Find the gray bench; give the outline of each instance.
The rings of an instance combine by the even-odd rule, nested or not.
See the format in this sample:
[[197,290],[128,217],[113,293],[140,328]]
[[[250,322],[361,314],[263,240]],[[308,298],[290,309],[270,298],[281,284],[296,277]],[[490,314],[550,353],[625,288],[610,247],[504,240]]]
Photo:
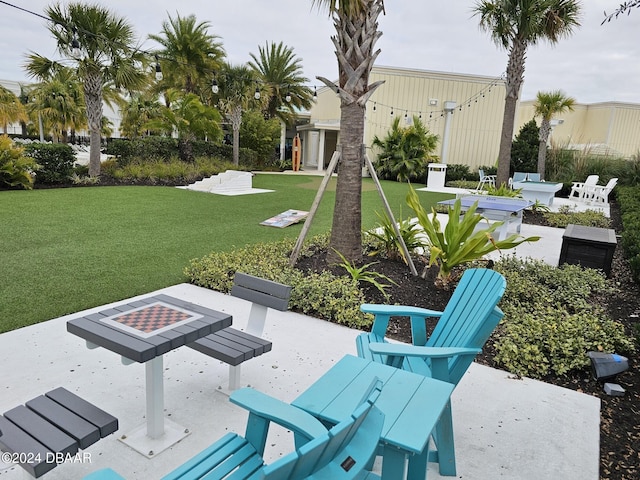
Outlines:
[[241,363],[271,350],[272,342],[261,338],[264,328],[268,308],[283,311],[287,310],[292,287],[268,280],[238,272],[236,272],[230,295],[252,302],[246,330],[242,331],[232,327],[225,328],[187,345],[202,353],[229,364],[229,390],[234,390],[238,388],[240,383]]
[[38,478],[70,458],[77,458],[79,449],[84,449],[118,429],[118,419],[65,389],[60,387],[35,398],[4,413],[0,418],[0,449],[10,454],[23,469],[33,477]]

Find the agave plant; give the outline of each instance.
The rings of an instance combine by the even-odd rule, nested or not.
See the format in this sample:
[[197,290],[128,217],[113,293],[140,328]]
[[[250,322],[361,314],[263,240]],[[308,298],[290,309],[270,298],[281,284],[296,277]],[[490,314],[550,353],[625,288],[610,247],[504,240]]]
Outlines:
[[407,203],[416,214],[418,221],[428,238],[430,255],[429,266],[438,265],[439,271],[436,281],[440,286],[447,287],[452,279],[452,271],[454,267],[480,259],[485,255],[493,251],[510,249],[528,241],[537,241],[541,237],[533,236],[525,238],[515,234],[509,236],[502,240],[495,240],[491,234],[504,222],[495,222],[485,229],[476,231],[475,227],[486,218],[476,212],[477,206],[477,201],[463,214],[461,203],[459,199],[448,210],[448,223],[443,230],[434,208],[430,219],[424,207],[420,203],[418,195],[411,186],[407,198]]

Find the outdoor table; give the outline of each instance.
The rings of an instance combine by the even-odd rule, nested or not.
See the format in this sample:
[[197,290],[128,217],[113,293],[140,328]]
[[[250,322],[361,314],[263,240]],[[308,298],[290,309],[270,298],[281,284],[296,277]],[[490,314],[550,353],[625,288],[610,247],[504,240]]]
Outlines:
[[[381,441],[383,451],[382,480],[398,480],[404,478],[405,460],[409,456],[409,465],[406,478],[413,480],[426,479],[429,439],[444,409],[449,407],[449,399],[454,388],[451,384],[353,356],[348,355],[343,358],[292,403],[323,421],[333,425],[338,423],[351,413],[362,400],[363,394],[376,377],[384,383],[382,391],[375,404],[385,415]],[[440,460],[454,457],[453,439],[443,439],[438,446]]]
[[[462,212],[468,210],[474,203],[478,202],[476,213],[480,214],[489,220],[500,221],[504,223],[497,229],[498,235],[498,240],[504,240],[508,235],[508,230],[510,225],[514,225],[518,233],[520,233],[523,215],[523,211],[527,208],[533,205],[533,202],[525,199],[510,197],[475,195],[468,195],[460,198]],[[452,199],[438,202],[438,204],[452,206],[457,200]]]
[[547,182],[541,181],[534,181],[526,180],[528,181],[514,182],[512,186],[514,190],[520,190],[520,193],[524,199],[534,202],[536,201],[548,206],[552,205],[556,193],[562,189],[563,185],[562,183]]
[[164,418],[163,355],[172,350],[227,327],[232,324],[232,316],[168,296],[161,294],[111,307],[111,308],[67,321],[67,331],[86,340],[88,348],[104,347],[122,356],[122,362],[126,365],[136,362],[145,364],[146,382],[146,423],[121,438],[123,442],[150,458],[188,435],[188,430]]

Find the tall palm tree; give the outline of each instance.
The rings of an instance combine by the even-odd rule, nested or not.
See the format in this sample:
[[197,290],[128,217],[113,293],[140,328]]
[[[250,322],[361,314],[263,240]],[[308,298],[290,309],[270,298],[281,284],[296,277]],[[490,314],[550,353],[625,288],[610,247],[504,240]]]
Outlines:
[[[89,176],[96,176],[100,175],[100,146],[103,110],[104,88],[107,83],[117,89],[133,90],[142,86],[146,82],[145,75],[140,67],[147,61],[143,53],[134,46],[134,31],[129,23],[102,6],[82,3],[70,3],[64,6],[57,4],[47,8],[45,12],[51,21],[48,28],[57,42],[57,49],[63,56],[73,59],[77,66],[78,76],[82,79],[90,139],[90,151]],[[79,48],[79,55],[74,52]]]
[[231,123],[233,135],[233,164],[239,165],[239,134],[242,121],[242,113],[257,101],[264,101],[256,81],[254,71],[247,65],[240,65],[234,66],[227,63],[224,66],[219,77],[220,78],[218,107],[226,118]]
[[252,53],[249,54],[253,60],[249,62],[249,66],[255,71],[258,77],[264,84],[266,90],[265,95],[269,98],[266,107],[266,112],[269,118],[279,118],[289,124],[296,115],[296,110],[309,109],[312,105],[313,93],[310,88],[303,84],[310,80],[303,76],[301,58],[297,57],[291,47],[285,46],[282,41],[277,45],[273,42],[266,43],[264,47],[258,47],[258,56]]
[[24,106],[16,95],[8,89],[1,85],[0,86],[0,124],[3,128],[3,131],[6,135],[9,123],[25,121],[28,120]]
[[341,157],[338,173],[337,187],[328,259],[332,262],[339,261],[338,252],[350,261],[358,261],[362,260],[361,203],[364,130],[366,102],[382,82],[369,83],[370,72],[380,51],[375,49],[375,44],[382,34],[378,29],[378,17],[384,10],[384,0],[312,0],[312,4],[328,10],[329,14],[333,21],[336,33],[332,38],[338,62],[339,78],[337,85],[324,77],[316,77],[338,94],[341,102],[340,145]]
[[266,43],[264,48],[259,46],[259,57],[252,53],[250,55],[253,60],[249,62],[249,66],[254,70],[265,86],[268,99],[266,106],[266,115],[270,118],[278,118],[280,122],[280,158],[284,161],[286,134],[286,127],[294,122],[299,110],[308,109],[312,106],[313,93],[310,88],[303,84],[310,80],[302,75],[302,59],[295,56],[293,49],[281,43],[277,44],[273,43]]
[[161,116],[161,105],[156,95],[148,91],[132,94],[129,101],[122,110],[122,120],[120,126],[120,133],[129,138],[136,138],[140,136],[145,135],[150,131],[147,127],[148,122]]
[[186,93],[194,93],[200,96],[203,101],[209,96],[215,70],[219,70],[226,54],[218,35],[209,34],[210,22],[198,22],[194,14],[182,18],[178,13],[176,19],[169,16],[169,20],[163,22],[161,34],[157,35],[149,35],[150,39],[160,44],[162,48],[157,52],[163,75],[163,78],[159,85],[163,89],[173,88],[182,90]]
[[498,161],[497,184],[507,184],[509,175],[510,153],[514,128],[516,107],[524,77],[526,52],[529,45],[535,45],[543,39],[554,45],[562,38],[570,35],[580,24],[581,3],[577,0],[478,0],[473,9],[474,14],[480,16],[480,27],[489,33],[496,45],[508,51],[508,62],[506,72],[506,95]]
[[538,168],[541,178],[545,179],[545,166],[546,160],[547,144],[551,131],[551,120],[554,115],[563,113],[567,111],[573,111],[573,107],[575,103],[575,99],[567,96],[560,90],[550,92],[538,92],[534,106],[535,116],[539,116],[542,118],[539,133]]

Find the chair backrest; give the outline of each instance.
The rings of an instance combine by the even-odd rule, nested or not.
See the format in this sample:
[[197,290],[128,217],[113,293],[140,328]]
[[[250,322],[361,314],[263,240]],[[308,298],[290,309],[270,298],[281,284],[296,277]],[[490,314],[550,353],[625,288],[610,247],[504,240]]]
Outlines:
[[611,178],[608,182],[606,186],[605,185],[605,190],[607,194],[611,192],[616,185],[618,180],[618,178]]
[[597,175],[589,175],[586,179],[584,183],[584,185],[596,185],[599,180],[599,176]]
[[534,181],[538,182],[541,181],[541,177],[540,173],[528,173],[528,180],[530,181]]
[[341,480],[361,478],[364,470],[374,456],[381,434],[384,421],[384,414],[373,405],[382,388],[382,382],[378,381],[373,386],[371,393],[354,411],[351,416],[336,425],[324,435],[317,437],[286,456],[264,467],[256,478],[268,480],[279,480],[311,478],[316,474],[320,477]]
[[[506,280],[500,273],[487,269],[468,269],[464,273],[434,330],[425,345],[431,347],[457,347],[482,348],[504,314],[497,306],[506,288]],[[468,367],[473,358],[456,356],[451,359],[449,365],[450,378],[453,383],[457,383]]]
[[479,169],[479,179],[482,180],[485,176],[484,171],[483,169]]
[[527,175],[529,175],[525,172],[514,172],[512,179],[513,182],[519,182],[524,181],[527,179]]

